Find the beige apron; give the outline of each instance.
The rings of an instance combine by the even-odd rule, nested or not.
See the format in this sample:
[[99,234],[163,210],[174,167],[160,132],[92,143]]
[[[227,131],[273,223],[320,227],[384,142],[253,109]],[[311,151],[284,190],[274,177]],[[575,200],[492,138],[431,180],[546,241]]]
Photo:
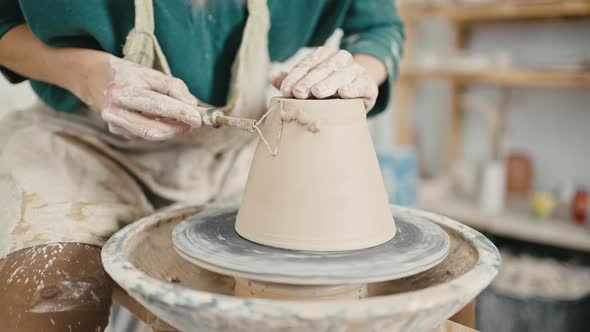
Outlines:
[[[156,196],[170,202],[198,204],[238,200],[244,187],[256,139],[253,134],[236,129],[200,127],[178,140],[156,143],[137,139],[129,140],[109,133],[98,112],[82,109],[72,113],[55,112],[40,103],[28,110],[13,113],[0,120],[0,257],[23,248],[54,242],[79,242],[100,246],[120,227],[152,212],[155,207],[148,197]],[[248,0],[249,13],[240,47],[233,68],[231,88],[225,112],[237,117],[258,118],[264,111],[264,96],[269,61],[267,36],[270,23],[266,0]],[[153,5],[151,0],[135,0],[135,27],[130,33],[123,51],[125,59],[157,69],[170,74],[169,66],[154,33]]]

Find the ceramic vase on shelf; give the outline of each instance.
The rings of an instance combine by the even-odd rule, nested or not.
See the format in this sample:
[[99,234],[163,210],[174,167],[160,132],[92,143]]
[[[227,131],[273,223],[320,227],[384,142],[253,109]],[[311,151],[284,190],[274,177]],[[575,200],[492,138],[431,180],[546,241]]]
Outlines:
[[557,187],[556,191],[558,201],[555,213],[555,217],[560,221],[565,221],[569,222],[571,219],[571,206],[576,190],[575,184],[570,181],[565,181]]
[[553,215],[555,210],[557,206],[557,199],[554,193],[550,192],[537,192],[532,196],[531,203],[531,210],[534,217],[538,219],[545,219],[549,218]]
[[584,225],[588,216],[588,211],[590,200],[589,194],[587,190],[582,189],[578,189],[574,195],[572,200],[571,209],[571,213],[573,221],[577,224]]
[[492,160],[484,165],[482,172],[480,192],[479,199],[482,212],[493,215],[502,213],[504,209],[505,205],[506,182],[505,163],[501,160]]
[[531,161],[526,154],[520,153],[510,153],[506,159],[506,174],[507,178],[506,187],[508,194],[523,197],[525,197],[531,194],[533,189],[533,179],[534,175],[533,170],[533,166]]
[[463,160],[456,162],[451,171],[452,184],[455,192],[461,197],[465,199],[473,200],[478,194],[479,167],[476,163]]

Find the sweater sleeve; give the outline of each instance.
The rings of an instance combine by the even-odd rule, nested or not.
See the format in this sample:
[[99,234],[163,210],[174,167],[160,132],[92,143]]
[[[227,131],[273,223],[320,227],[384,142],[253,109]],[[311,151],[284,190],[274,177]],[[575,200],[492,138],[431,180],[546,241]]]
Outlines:
[[403,24],[392,0],[353,0],[351,5],[342,24],[343,36],[340,48],[347,50],[353,54],[365,54],[370,55],[382,61],[388,72],[387,80],[379,88],[379,96],[374,107],[369,114],[369,116],[382,112],[387,106],[391,97],[392,84],[398,74],[398,65],[403,49],[404,35]]
[[[16,26],[25,23],[25,22],[18,0],[0,0],[0,39],[10,30]],[[0,65],[0,71],[6,78],[9,82],[13,83],[17,83],[21,82],[25,80],[25,78],[15,73]]]

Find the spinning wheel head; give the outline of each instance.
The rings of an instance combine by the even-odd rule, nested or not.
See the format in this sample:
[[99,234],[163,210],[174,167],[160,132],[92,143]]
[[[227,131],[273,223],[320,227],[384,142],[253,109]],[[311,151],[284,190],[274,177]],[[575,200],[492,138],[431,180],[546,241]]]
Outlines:
[[398,233],[393,239],[381,245],[369,248],[356,250],[323,252],[290,250],[262,245],[243,238],[235,230],[237,207],[211,210],[192,216],[175,227],[172,237],[174,247],[181,256],[193,263],[206,269],[226,275],[248,279],[277,283],[299,285],[324,285],[359,284],[396,279],[412,275],[430,268],[442,261],[448,253],[450,246],[448,234],[440,227],[427,219],[411,215],[394,215],[398,225]]

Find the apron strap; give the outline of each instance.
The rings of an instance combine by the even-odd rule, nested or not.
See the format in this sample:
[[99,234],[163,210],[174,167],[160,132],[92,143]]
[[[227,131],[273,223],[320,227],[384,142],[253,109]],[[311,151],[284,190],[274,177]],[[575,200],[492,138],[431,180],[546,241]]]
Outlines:
[[[242,40],[232,67],[232,76],[228,96],[228,103],[223,109],[227,112],[231,112],[233,116],[247,118],[258,118],[265,109],[265,99],[268,82],[268,72],[270,64],[270,59],[268,49],[268,34],[270,27],[270,14],[266,0],[247,0],[248,18],[244,28]],[[124,59],[129,61],[156,69],[171,75],[170,67],[154,33],[154,19],[153,0],[134,0],[135,10],[135,25],[128,35],[123,51]]]
[[154,18],[153,4],[152,0],[134,0],[135,12],[135,25],[128,35],[123,51],[124,59],[139,64],[161,71],[171,76],[171,71],[165,56],[160,46],[154,33],[155,29]]
[[270,15],[268,7],[267,0],[247,0],[248,12],[248,18],[244,28],[242,40],[237,54],[232,67],[232,76],[228,96],[228,104],[225,109],[232,111],[232,116],[247,118],[258,118],[263,112],[266,107],[266,93],[268,85],[268,77],[270,65],[270,60],[268,48],[268,34],[270,27]]

